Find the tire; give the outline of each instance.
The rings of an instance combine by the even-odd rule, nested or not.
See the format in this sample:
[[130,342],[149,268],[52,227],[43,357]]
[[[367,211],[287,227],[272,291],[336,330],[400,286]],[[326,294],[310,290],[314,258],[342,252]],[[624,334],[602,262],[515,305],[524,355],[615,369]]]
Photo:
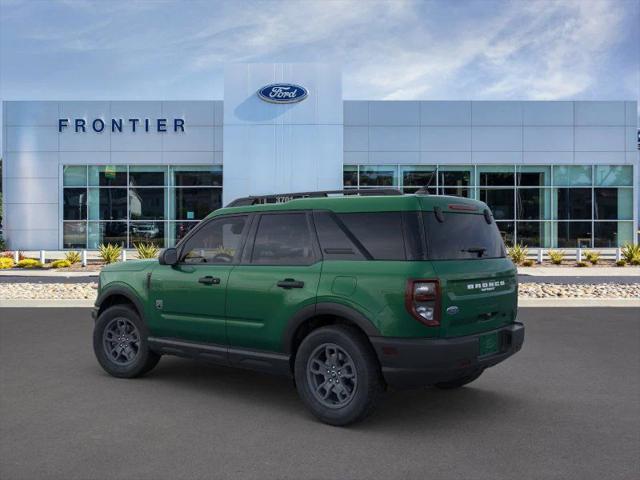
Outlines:
[[481,376],[484,370],[480,370],[464,376],[463,376],[447,382],[443,382],[435,384],[436,387],[442,389],[454,389],[459,388],[470,383],[474,381]]
[[[134,309],[125,305],[116,305],[106,309],[98,318],[94,327],[93,338],[94,353],[101,367],[112,376],[120,378],[134,378],[144,375],[156,366],[160,359],[160,355],[150,350],[147,340],[148,331],[144,323]],[[119,340],[124,343],[118,344]]]
[[296,387],[303,402],[318,419],[330,425],[343,426],[360,421],[372,413],[382,393],[384,386],[377,358],[366,338],[354,328],[342,325],[334,325],[313,330],[302,342],[295,357],[294,372]]

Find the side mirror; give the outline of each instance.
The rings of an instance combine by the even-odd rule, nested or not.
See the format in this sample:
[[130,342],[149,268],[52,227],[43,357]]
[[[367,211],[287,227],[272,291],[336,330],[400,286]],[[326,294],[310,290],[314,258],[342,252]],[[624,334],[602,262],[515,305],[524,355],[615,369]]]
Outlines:
[[162,265],[168,265],[172,266],[177,264],[178,262],[177,252],[176,248],[166,248],[161,251],[159,255],[159,263]]

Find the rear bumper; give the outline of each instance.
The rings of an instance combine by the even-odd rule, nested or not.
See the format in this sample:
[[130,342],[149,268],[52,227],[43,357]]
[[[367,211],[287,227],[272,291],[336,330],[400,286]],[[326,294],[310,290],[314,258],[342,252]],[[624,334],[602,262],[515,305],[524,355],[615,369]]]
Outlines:
[[[524,325],[519,322],[495,330],[468,336],[443,339],[415,339],[380,337],[370,337],[382,368],[382,372],[387,384],[395,388],[407,388],[425,386],[453,380],[462,376],[496,365],[520,350],[524,341]],[[492,332],[498,332],[500,343],[499,352],[479,357],[479,337]]]

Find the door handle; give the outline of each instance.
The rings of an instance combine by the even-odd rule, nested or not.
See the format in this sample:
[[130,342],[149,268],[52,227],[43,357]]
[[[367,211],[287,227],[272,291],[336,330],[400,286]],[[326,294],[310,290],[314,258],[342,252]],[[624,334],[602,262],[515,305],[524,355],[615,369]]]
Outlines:
[[285,279],[277,282],[277,286],[281,288],[287,289],[296,288],[303,288],[304,286],[304,282],[289,278]]
[[198,282],[202,284],[210,285],[214,285],[220,284],[220,278],[215,277],[211,276],[207,276],[199,278]]

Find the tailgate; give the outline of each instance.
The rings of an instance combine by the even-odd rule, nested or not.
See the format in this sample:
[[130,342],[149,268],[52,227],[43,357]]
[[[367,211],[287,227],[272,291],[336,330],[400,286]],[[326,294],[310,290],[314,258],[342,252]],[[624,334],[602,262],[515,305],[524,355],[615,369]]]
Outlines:
[[473,334],[491,330],[515,322],[517,307],[517,272],[511,261],[505,258],[461,260],[445,260],[432,262],[434,268],[440,281],[441,295],[441,337],[453,337]]

